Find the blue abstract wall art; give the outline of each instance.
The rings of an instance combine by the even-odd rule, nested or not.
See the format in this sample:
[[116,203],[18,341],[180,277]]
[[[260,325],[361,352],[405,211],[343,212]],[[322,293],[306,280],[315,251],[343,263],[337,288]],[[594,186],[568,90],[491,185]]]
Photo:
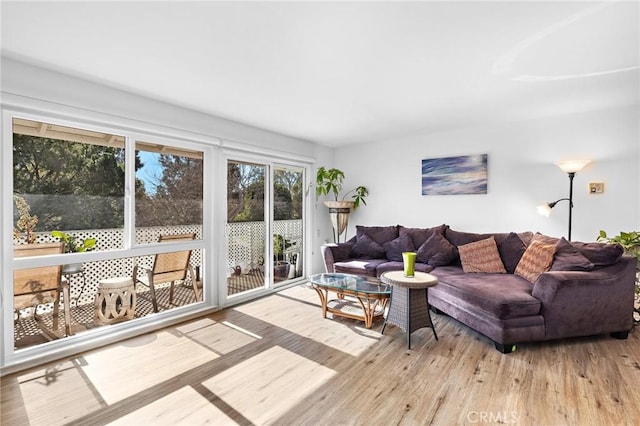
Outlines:
[[468,194],[487,194],[487,174],[488,154],[481,154],[479,155],[462,156],[426,159],[422,159],[422,195],[445,195]]

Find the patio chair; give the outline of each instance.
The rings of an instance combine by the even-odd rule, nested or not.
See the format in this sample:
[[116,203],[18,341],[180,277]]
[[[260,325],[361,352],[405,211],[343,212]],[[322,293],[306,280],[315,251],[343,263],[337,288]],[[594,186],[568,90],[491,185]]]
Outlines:
[[[38,325],[49,338],[56,339],[60,337],[58,330],[60,295],[61,289],[63,294],[63,307],[65,318],[65,336],[71,335],[70,326],[70,299],[69,282],[61,280],[62,265],[56,265],[43,267],[15,270],[13,278],[15,322],[19,323],[19,309],[33,308],[33,315]],[[45,244],[30,244],[14,246],[14,258],[22,257],[63,254],[64,243],[47,243]],[[43,304],[53,302],[53,330],[48,329],[37,313],[37,307]]]
[[[182,251],[156,254],[152,268],[145,270],[146,276],[138,277],[138,272],[139,266],[135,265],[132,273],[133,283],[141,283],[149,288],[154,311],[158,313],[158,306],[156,294],[156,287],[158,284],[170,282],[170,287],[169,302],[173,305],[174,285],[176,281],[186,281],[188,271],[191,284],[194,292],[196,303],[200,297],[197,286],[195,273],[190,263],[191,254],[191,250]],[[167,235],[161,235],[158,242],[171,242],[195,240],[196,233],[187,233],[189,234]]]

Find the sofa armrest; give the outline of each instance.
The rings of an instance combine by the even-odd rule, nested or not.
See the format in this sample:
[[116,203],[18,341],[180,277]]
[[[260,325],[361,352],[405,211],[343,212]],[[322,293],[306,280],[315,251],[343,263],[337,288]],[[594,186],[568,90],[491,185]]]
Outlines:
[[330,273],[335,272],[333,263],[343,261],[349,258],[353,243],[349,242],[334,244],[336,243],[326,244],[321,247],[321,251],[325,265],[326,271]]
[[543,273],[534,284],[532,295],[541,301],[541,315],[545,318],[546,338],[553,338],[602,334],[630,330],[633,323],[633,314],[636,262],[634,257],[624,256],[616,264],[598,268],[592,271],[551,271]]

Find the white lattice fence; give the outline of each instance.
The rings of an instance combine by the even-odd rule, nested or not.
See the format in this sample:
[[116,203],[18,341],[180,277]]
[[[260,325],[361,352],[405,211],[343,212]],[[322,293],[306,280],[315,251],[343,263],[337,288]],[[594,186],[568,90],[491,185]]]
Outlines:
[[[244,266],[250,269],[257,269],[260,265],[264,265],[265,257],[265,246],[266,226],[264,221],[255,221],[253,222],[241,222],[227,223],[226,227],[227,249],[227,272],[230,273],[231,269],[237,266]],[[283,236],[291,245],[285,253],[285,256],[295,253],[302,253],[303,235],[303,220],[284,220],[282,221],[275,221],[273,225],[273,233]]]
[[[84,279],[86,283],[83,289],[83,275],[79,274],[70,275],[71,285],[71,299],[78,299],[78,304],[93,303],[99,281],[106,278],[131,275],[135,263],[145,268],[152,268],[154,256],[142,256],[135,258],[122,258],[96,262],[89,262],[84,264]],[[105,229],[103,230],[91,230],[65,231],[70,235],[74,236],[81,240],[92,238],[96,239],[96,251],[107,251],[123,248],[123,229]],[[136,240],[138,244],[145,244],[158,242],[160,235],[166,235],[188,233],[196,233],[196,239],[202,239],[202,225],[185,225],[183,226],[164,226],[140,228],[136,229]],[[48,233],[37,233],[37,243],[57,242],[59,240]],[[202,255],[201,250],[193,250],[191,260],[191,264],[198,267],[202,265]]]

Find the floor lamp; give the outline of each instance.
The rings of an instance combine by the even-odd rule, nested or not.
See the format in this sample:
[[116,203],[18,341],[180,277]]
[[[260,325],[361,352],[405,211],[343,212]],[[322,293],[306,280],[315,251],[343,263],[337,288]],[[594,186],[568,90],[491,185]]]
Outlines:
[[565,200],[569,202],[568,234],[567,239],[571,242],[572,220],[573,198],[573,181],[577,172],[582,170],[586,165],[590,163],[590,160],[568,160],[557,163],[558,168],[559,167],[568,174],[570,183],[569,188],[569,197],[559,199],[553,202],[549,202],[544,205],[538,206],[538,211],[539,213],[548,217],[553,207],[559,202]]

